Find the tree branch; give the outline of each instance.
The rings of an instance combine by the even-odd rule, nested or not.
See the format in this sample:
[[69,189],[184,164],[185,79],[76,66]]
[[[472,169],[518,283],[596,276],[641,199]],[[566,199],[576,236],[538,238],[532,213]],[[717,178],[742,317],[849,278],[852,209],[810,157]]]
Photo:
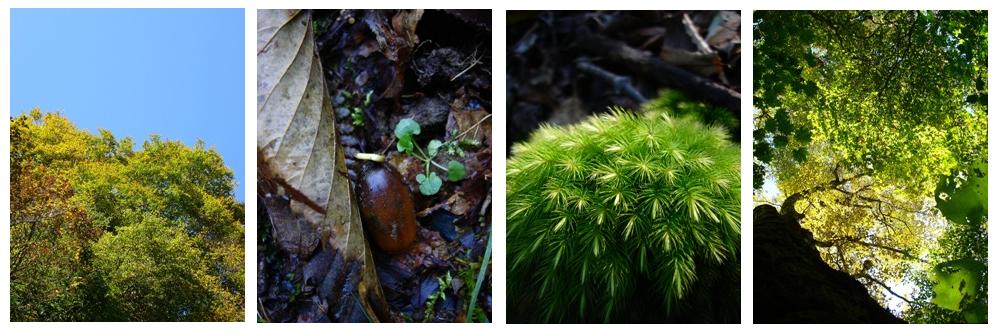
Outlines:
[[907,43],[906,48],[900,55],[891,67],[881,86],[878,89],[877,93],[880,97],[885,89],[891,81],[895,80],[894,76],[900,65],[905,58],[904,55],[909,54],[911,48],[913,44],[912,42],[913,32],[915,31],[917,24],[917,20],[915,17],[912,22],[911,26],[907,33]]
[[833,188],[836,188],[847,183],[868,175],[860,174],[844,179],[840,178],[839,175],[835,174],[835,179],[826,184],[824,184],[800,191],[787,197],[782,203],[780,209],[780,214],[786,214],[794,212],[794,206],[797,201],[813,193]]
[[590,54],[595,55],[614,63],[620,64],[639,74],[644,75],[658,83],[680,90],[692,98],[714,105],[723,107],[729,110],[739,119],[740,113],[740,93],[676,66],[669,64],[642,51],[631,47],[620,41],[616,41],[600,35],[592,33],[584,29],[579,29],[577,33],[577,37],[574,43],[574,47]]
[[899,294],[895,292],[888,286],[882,282],[867,274],[860,274],[859,277],[867,279],[877,284],[884,289],[894,296],[906,302],[911,305],[916,304],[911,300],[906,298]]
[[581,71],[610,83],[617,93],[624,93],[640,105],[646,102],[647,100],[632,84],[628,77],[614,74],[597,66],[585,58],[581,58],[576,61],[576,68]]
[[853,237],[836,237],[827,241],[816,239],[814,239],[816,246],[823,247],[827,247],[838,246],[843,243],[852,243],[864,246],[886,250],[899,254],[909,259],[919,261],[930,265],[930,261],[926,260],[914,255],[907,251],[873,242],[866,241],[862,239]]

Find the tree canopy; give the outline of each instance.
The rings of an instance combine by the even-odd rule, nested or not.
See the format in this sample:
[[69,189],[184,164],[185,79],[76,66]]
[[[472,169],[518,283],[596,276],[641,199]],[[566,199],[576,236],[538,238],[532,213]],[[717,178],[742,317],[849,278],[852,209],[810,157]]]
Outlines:
[[[781,197],[781,212],[797,212],[804,227],[811,231],[827,263],[856,277],[869,288],[871,295],[885,303],[901,302],[896,309],[915,322],[980,322],[985,318],[987,107],[987,15],[985,11],[757,11],[754,15],[754,188],[759,196],[768,191],[764,181],[772,180]],[[971,274],[967,280],[976,280],[977,288],[949,296],[959,289],[944,288],[960,274]]]
[[244,288],[243,205],[232,195],[235,184],[232,171],[224,165],[218,153],[199,142],[192,147],[153,135],[135,151],[132,138],[116,139],[111,132],[103,129],[96,135],[79,129],[64,116],[35,109],[28,114],[11,118],[11,321],[242,321]]

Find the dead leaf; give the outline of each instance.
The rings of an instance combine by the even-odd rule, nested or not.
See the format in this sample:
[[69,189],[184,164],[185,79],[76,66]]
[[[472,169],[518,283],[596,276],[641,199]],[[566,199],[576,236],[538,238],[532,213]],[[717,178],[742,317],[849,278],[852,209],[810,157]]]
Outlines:
[[446,133],[459,135],[457,140],[464,140],[473,141],[488,147],[490,145],[491,133],[491,122],[490,113],[483,108],[478,99],[467,95],[463,95],[450,103],[450,114],[446,126]]
[[463,216],[473,206],[472,201],[468,200],[462,192],[458,191],[453,194],[449,198],[446,203],[449,204],[450,212],[458,216]]
[[[325,246],[341,256],[348,265],[342,269],[360,269],[360,276],[335,274],[326,275],[349,279],[346,281],[323,281],[339,287],[320,289],[342,294],[355,293],[366,315],[373,318],[390,319],[374,268],[374,264],[365,239],[355,198],[348,179],[344,155],[336,135],[334,116],[319,58],[316,52],[310,12],[297,10],[258,10],[257,57],[257,109],[257,146],[260,163],[268,166],[257,171],[270,171],[274,176],[260,176],[282,182],[287,194],[293,194],[288,189],[294,189],[302,196],[292,198],[290,206],[294,214],[302,217],[320,233],[325,242]],[[330,310],[340,312],[356,309],[355,300],[337,302],[341,307],[330,306]],[[359,315],[347,313],[339,316],[354,316]],[[310,202],[321,208],[310,207]]]
[[423,14],[423,10],[404,10],[400,11],[390,19],[385,18],[385,11],[373,10],[366,13],[362,20],[374,36],[380,51],[386,59],[392,63],[392,67],[380,69],[384,78],[391,78],[383,91],[377,95],[379,99],[390,98],[395,98],[403,88],[404,80],[403,64],[408,63],[414,47],[419,40],[415,32],[416,26]]
[[281,201],[270,195],[257,198],[269,209],[268,213],[273,229],[273,234],[279,245],[285,252],[300,257],[306,257],[312,254],[319,242],[319,236],[315,228],[300,217],[293,216],[287,203]]
[[413,10],[402,10],[392,18],[392,27],[405,38],[410,47],[417,45],[419,40],[416,34],[416,27],[424,12],[423,8]]

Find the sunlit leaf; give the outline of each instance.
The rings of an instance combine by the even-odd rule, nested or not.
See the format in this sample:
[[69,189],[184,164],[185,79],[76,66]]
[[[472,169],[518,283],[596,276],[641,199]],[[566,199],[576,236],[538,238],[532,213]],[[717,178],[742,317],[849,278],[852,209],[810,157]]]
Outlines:
[[939,264],[934,267],[934,272],[931,279],[935,282],[934,287],[933,286],[935,295],[932,302],[943,308],[955,311],[961,311],[965,302],[974,300],[978,294],[980,282],[983,280],[983,272],[986,266],[979,262],[969,259],[960,259]]
[[946,218],[957,223],[970,223],[978,225],[988,213],[988,185],[987,166],[984,162],[974,166],[966,172],[962,172],[963,178],[956,175],[943,177],[939,183],[936,192],[937,207]]

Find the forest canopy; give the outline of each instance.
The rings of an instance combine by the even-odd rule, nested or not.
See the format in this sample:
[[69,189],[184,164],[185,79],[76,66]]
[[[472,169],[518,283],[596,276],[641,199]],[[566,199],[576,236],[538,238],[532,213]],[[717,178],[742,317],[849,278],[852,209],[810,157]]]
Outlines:
[[10,119],[11,166],[11,259],[11,321],[240,321],[243,317],[244,291],[243,204],[235,200],[233,172],[224,165],[220,155],[200,141],[191,147],[153,135],[136,149],[132,138],[116,139],[110,131],[101,129],[97,135],[77,128],[69,119],[57,113],[46,113],[38,109]]
[[986,322],[987,212],[987,13],[983,11],[758,11],[754,13],[754,186],[756,203],[772,203],[784,213],[797,213],[803,227],[811,231],[824,260],[832,267],[854,277],[868,288],[871,296],[911,323]]

